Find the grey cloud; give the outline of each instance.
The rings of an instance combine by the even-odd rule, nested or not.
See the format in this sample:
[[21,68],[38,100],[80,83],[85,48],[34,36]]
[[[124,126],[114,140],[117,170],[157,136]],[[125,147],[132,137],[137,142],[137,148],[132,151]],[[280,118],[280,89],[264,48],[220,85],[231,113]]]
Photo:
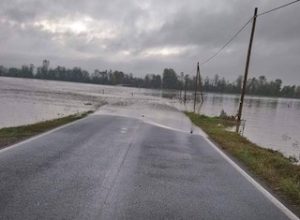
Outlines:
[[[251,0],[218,0],[214,1],[206,0],[188,0],[184,1],[176,0],[132,0],[128,1],[120,0],[112,0],[108,1],[100,0],[77,1],[63,0],[1,0],[0,5],[0,53],[1,61],[0,65],[20,65],[26,63],[32,63],[39,64],[43,58],[51,58],[52,65],[81,66],[89,70],[96,68],[103,69],[119,69],[141,75],[151,72],[161,73],[164,67],[173,67],[179,72],[194,73],[195,63],[204,60],[215,52],[242,25],[252,16],[254,7],[258,6],[260,12],[287,2],[289,0],[267,1]],[[251,67],[251,72],[253,76],[264,74],[269,78],[283,78],[285,83],[300,83],[299,71],[300,65],[298,61],[300,54],[300,23],[300,3],[258,18]],[[209,64],[203,67],[203,74],[211,76],[217,73],[230,79],[234,79],[243,72],[246,51],[249,38],[250,24],[245,31],[219,56]],[[70,30],[63,32],[57,32],[44,29],[33,24],[42,21],[50,21],[54,23],[66,18],[70,20],[82,21],[86,16],[92,19],[94,27],[83,33],[74,33]],[[172,49],[183,48],[180,53],[160,56],[154,54],[145,56],[146,51],[157,50],[161,48]],[[112,28],[116,36],[110,37],[98,37],[96,33],[106,28]],[[102,23],[106,25],[102,27],[96,25]]]

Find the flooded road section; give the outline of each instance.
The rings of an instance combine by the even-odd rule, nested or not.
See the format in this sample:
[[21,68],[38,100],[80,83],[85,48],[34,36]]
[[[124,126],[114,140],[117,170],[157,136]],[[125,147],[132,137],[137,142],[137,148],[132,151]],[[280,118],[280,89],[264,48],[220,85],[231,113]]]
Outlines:
[[195,128],[183,113],[176,108],[172,106],[174,101],[170,99],[160,97],[160,91],[156,90],[97,85],[77,83],[25,79],[5,78],[0,78],[0,100],[1,104],[0,113],[0,127],[16,126],[50,119],[79,112],[91,110],[97,110],[95,114],[106,114],[137,118],[149,123],[168,128],[185,132],[199,132],[199,129]]
[[[91,110],[96,110],[95,114],[112,114],[122,116],[139,118],[145,122],[158,125],[164,127],[185,132],[195,131],[191,124],[181,111],[190,111],[194,108],[191,100],[185,106],[179,99],[179,92],[175,91],[169,91],[111,86],[55,81],[37,80],[0,77],[0,128],[28,124],[60,117],[79,112]],[[246,121],[244,131],[244,135],[252,141],[260,146],[277,150],[288,156],[300,158],[300,100],[275,98],[255,97],[246,96],[243,117]],[[212,116],[218,116],[222,110],[231,115],[236,115],[239,102],[239,95],[213,94],[204,94],[204,103],[200,110],[200,113]],[[188,99],[192,99],[192,93],[187,94]]]
[[162,100],[158,101],[158,100],[150,102],[144,102],[139,100],[131,101],[124,102],[118,102],[105,105],[95,112],[96,115],[112,115],[128,117],[136,118],[141,120],[147,123],[155,125],[161,127],[186,133],[189,133],[205,135],[202,130],[192,124],[190,120],[180,111],[177,108],[173,107],[171,102],[163,102]]

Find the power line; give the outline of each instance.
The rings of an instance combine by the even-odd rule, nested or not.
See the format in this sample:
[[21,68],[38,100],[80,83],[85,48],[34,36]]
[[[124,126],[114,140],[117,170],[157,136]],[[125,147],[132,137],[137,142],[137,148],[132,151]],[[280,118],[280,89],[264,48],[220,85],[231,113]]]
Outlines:
[[[252,17],[231,37],[217,52],[207,59],[201,63],[200,62],[200,66],[202,66],[207,63],[211,61],[211,60],[217,56],[233,41],[247,26],[253,19],[253,17]],[[291,5],[295,3],[300,2],[300,0],[296,0],[291,2],[274,8],[263,12],[258,14],[256,17],[261,16],[266,14],[283,8]]]
[[242,31],[246,28],[248,24],[252,21],[253,17],[251,18],[236,32],[224,45],[213,55],[201,63],[200,62],[200,66],[201,66],[209,62],[210,61],[222,52],[222,50],[226,48]]
[[291,5],[295,3],[300,2],[300,0],[295,0],[295,1],[282,5],[266,11],[258,14],[257,16],[265,15],[266,14],[280,9]]

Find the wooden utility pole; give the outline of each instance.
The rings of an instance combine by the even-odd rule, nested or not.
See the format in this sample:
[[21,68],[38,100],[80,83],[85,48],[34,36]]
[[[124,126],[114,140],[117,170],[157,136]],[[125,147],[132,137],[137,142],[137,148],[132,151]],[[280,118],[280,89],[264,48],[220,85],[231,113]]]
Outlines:
[[184,78],[184,74],[182,71],[180,74],[180,86],[179,84],[180,88],[180,101],[182,101],[182,94],[184,87],[183,82]]
[[200,70],[199,69],[199,61],[197,64],[197,71],[195,83],[195,87],[194,98],[194,112],[195,114],[196,104],[197,97],[198,83],[198,79]]
[[186,103],[186,100],[187,96],[186,98],[187,86],[187,76],[184,77],[185,82],[184,89],[184,103]]
[[199,89],[198,89],[200,92],[200,103],[202,104],[204,100],[203,97],[203,91],[202,84],[202,80],[200,72],[200,68],[198,64],[198,72],[199,76],[198,77],[199,85]]
[[258,8],[255,8],[254,12],[254,16],[253,18],[251,34],[250,39],[247,55],[247,57],[245,69],[243,84],[241,94],[240,103],[237,118],[239,123],[241,120],[242,113],[244,98],[246,90],[248,74],[249,67],[251,55],[253,41],[255,29],[256,23],[257,14]]
[[180,84],[179,98],[180,101],[182,98],[182,88]]

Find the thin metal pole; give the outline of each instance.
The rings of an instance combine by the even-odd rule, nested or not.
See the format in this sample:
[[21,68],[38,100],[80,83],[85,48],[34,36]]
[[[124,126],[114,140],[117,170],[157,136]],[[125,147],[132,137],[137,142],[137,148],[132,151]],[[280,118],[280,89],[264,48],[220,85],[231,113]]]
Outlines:
[[239,123],[241,120],[242,112],[244,100],[245,92],[246,92],[247,80],[249,67],[251,55],[252,47],[254,36],[255,29],[256,23],[257,14],[258,8],[255,8],[254,13],[254,15],[253,20],[251,33],[249,45],[247,54],[247,58],[246,63],[244,76],[243,85],[241,93],[240,103],[237,118]]
[[204,99],[203,100],[203,95],[202,80],[200,71],[200,67],[198,67],[198,71],[199,77],[198,76],[199,84],[200,98],[201,105],[203,103]]
[[196,106],[197,92],[198,86],[198,82],[199,68],[199,61],[197,64],[197,71],[195,83],[195,87],[194,98],[194,114],[195,112]]
[[182,97],[182,88],[180,84],[179,98],[181,101]]
[[185,80],[184,93],[184,103],[186,103],[186,100],[187,96],[186,98],[187,84],[187,78],[185,75]]

